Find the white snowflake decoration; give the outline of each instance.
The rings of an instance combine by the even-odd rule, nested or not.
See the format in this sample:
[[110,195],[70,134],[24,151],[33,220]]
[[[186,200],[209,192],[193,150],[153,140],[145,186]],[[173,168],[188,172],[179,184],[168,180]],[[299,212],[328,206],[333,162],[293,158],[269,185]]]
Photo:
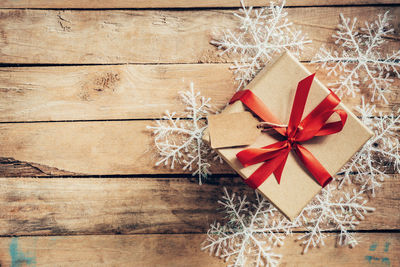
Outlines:
[[305,44],[310,42],[301,31],[292,29],[292,23],[286,18],[287,13],[284,9],[285,0],[279,5],[275,5],[272,1],[269,7],[258,9],[253,9],[252,7],[246,8],[243,1],[241,1],[242,7],[239,12],[234,14],[240,21],[239,32],[233,32],[229,30],[224,32],[222,37],[211,42],[219,48],[223,50],[220,55],[227,53],[239,54],[239,59],[235,61],[233,69],[235,70],[236,78],[239,82],[239,89],[250,81],[264,65],[276,55],[286,50],[291,50],[294,54],[298,54],[303,48]]
[[321,64],[328,71],[327,75],[335,75],[339,79],[335,82],[328,84],[339,96],[348,95],[355,97],[356,93],[360,92],[360,88],[364,86],[370,90],[372,103],[376,99],[383,100],[387,105],[388,101],[385,95],[391,91],[389,89],[394,79],[390,77],[391,71],[400,79],[400,50],[395,51],[391,54],[384,55],[381,51],[382,45],[386,42],[383,37],[393,32],[393,28],[389,28],[389,24],[390,18],[387,12],[382,15],[378,15],[378,19],[371,24],[366,21],[364,29],[363,27],[359,33],[357,29],[357,17],[352,20],[340,14],[341,22],[339,29],[333,36],[336,39],[335,44],[340,44],[341,50],[332,50],[322,47],[312,62]]
[[278,265],[281,256],[271,251],[273,247],[283,245],[283,240],[291,231],[293,224],[283,217],[268,201],[261,197],[256,192],[254,201],[247,201],[246,196],[241,197],[234,194],[230,195],[224,187],[224,195],[219,203],[223,206],[224,211],[227,215],[228,221],[224,226],[217,222],[211,225],[207,235],[207,239],[202,246],[202,250],[208,250],[210,253],[222,258],[230,264],[228,266],[237,267],[248,266],[251,259],[252,266],[261,267],[274,267]]
[[336,190],[332,185],[328,185],[320,194],[316,196],[312,202],[304,209],[294,223],[307,229],[307,231],[299,238],[302,242],[304,248],[303,252],[306,253],[310,246],[316,247],[324,244],[324,240],[327,236],[326,231],[339,230],[338,239],[338,244],[342,246],[347,245],[354,247],[358,242],[353,233],[348,230],[354,230],[361,220],[363,220],[366,213],[374,211],[374,208],[366,206],[367,201],[363,196],[365,192],[365,188],[355,189],[351,192],[341,191]]
[[195,92],[193,84],[191,82],[189,91],[179,92],[182,101],[186,106],[186,119],[175,118],[175,113],[165,112],[166,114],[161,120],[157,120],[155,126],[146,126],[154,133],[154,142],[159,154],[160,158],[156,163],[156,166],[161,165],[169,165],[171,169],[175,169],[176,165],[182,166],[182,170],[188,170],[192,172],[193,176],[198,176],[199,184],[210,174],[209,167],[210,169],[209,157],[211,153],[211,149],[203,142],[202,138],[203,132],[207,127],[205,123],[204,119],[211,110],[210,101],[212,99],[201,96],[199,92]]
[[336,190],[332,185],[327,185],[293,222],[288,221],[275,207],[257,193],[255,193],[255,199],[248,201],[246,195],[237,197],[234,192],[231,196],[224,187],[224,194],[220,203],[227,218],[227,223],[222,225],[218,222],[212,223],[207,234],[207,238],[203,244],[202,249],[207,250],[212,254],[224,259],[232,266],[238,267],[249,266],[277,266],[281,256],[271,251],[274,247],[283,245],[286,237],[291,234],[293,229],[301,227],[308,230],[298,238],[303,246],[303,253],[307,252],[309,248],[324,245],[324,239],[329,235],[326,231],[339,231],[337,243],[342,246],[348,245],[354,247],[358,242],[353,233],[349,231],[355,228],[368,212],[373,212],[374,208],[366,206],[367,201],[364,197],[365,189],[354,189],[350,192]]
[[369,140],[363,147],[344,167],[342,171],[344,175],[339,175],[335,178],[341,181],[340,187],[346,182],[359,184],[367,190],[371,191],[373,196],[375,196],[375,189],[381,186],[381,184],[388,175],[386,173],[388,169],[392,168],[396,173],[400,173],[400,145],[399,141],[400,121],[400,109],[394,114],[384,115],[379,112],[379,116],[375,116],[375,105],[366,104],[362,97],[362,105],[355,108],[359,113],[364,124],[374,131],[374,137]]

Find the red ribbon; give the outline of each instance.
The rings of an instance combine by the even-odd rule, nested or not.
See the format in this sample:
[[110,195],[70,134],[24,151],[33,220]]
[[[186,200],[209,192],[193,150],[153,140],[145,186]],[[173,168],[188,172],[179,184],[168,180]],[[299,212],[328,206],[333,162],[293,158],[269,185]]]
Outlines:
[[[331,176],[318,160],[303,146],[299,143],[309,140],[315,136],[323,136],[333,134],[341,131],[347,119],[347,113],[341,109],[334,109],[341,101],[331,90],[329,95],[302,120],[301,120],[308,95],[315,74],[312,74],[299,82],[297,88],[288,125],[287,127],[282,127],[272,126],[278,133],[285,137],[285,141],[280,141],[264,147],[258,148],[250,148],[243,150],[236,154],[237,157],[244,167],[264,162],[245,182],[254,189],[258,188],[273,172],[277,181],[280,184],[281,175],[289,153],[292,149],[307,169],[320,185],[324,187],[332,180]],[[275,124],[282,124],[268,109],[261,100],[249,90],[244,90],[236,93],[230,101],[230,104],[239,100],[264,121]],[[340,121],[325,123],[336,112],[340,117]]]

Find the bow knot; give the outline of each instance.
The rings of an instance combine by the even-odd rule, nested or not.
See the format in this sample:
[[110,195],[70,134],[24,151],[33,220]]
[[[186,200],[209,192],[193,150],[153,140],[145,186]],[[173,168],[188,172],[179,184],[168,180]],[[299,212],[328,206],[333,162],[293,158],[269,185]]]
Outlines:
[[296,141],[294,137],[288,137],[288,140],[287,138],[289,145],[293,146],[294,144],[295,146]]
[[[347,114],[344,110],[334,109],[341,101],[331,90],[329,95],[302,120],[304,109],[310,88],[315,74],[312,74],[298,83],[296,93],[287,127],[281,127],[275,126],[282,124],[268,109],[261,100],[249,90],[239,91],[231,99],[230,104],[239,100],[265,122],[270,123],[272,128],[281,135],[285,137],[285,141],[280,141],[264,147],[258,148],[250,148],[240,151],[236,156],[241,163],[245,167],[259,163],[264,162],[245,182],[250,186],[255,189],[259,186],[273,173],[278,183],[280,183],[281,175],[290,151],[293,150],[303,164],[317,181],[321,186],[325,186],[332,180],[331,176],[321,164],[301,143],[310,139],[316,136],[323,136],[333,134],[341,131],[347,119]],[[328,123],[325,122],[335,113],[339,115],[340,120]]]

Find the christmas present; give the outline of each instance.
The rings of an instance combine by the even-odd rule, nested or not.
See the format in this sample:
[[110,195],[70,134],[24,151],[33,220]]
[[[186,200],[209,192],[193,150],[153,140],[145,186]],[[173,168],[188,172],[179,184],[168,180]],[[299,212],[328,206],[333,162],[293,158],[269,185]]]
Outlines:
[[219,114],[208,117],[208,128],[203,137],[234,170],[240,175],[249,186],[257,190],[291,220],[297,217],[301,211],[320,190],[332,180],[332,175],[336,174],[341,168],[363,145],[372,135],[371,131],[363,125],[353,113],[341,103],[339,98],[322,84],[300,63],[287,51],[279,57],[271,66],[262,70],[248,85],[245,90],[237,92],[230,101],[230,105]]

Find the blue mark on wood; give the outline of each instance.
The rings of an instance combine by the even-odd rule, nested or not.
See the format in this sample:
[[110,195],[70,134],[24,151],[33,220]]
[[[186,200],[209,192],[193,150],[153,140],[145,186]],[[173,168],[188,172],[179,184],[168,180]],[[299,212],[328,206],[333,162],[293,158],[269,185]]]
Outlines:
[[367,263],[372,263],[374,261],[379,261],[380,259],[380,258],[372,256],[365,256],[365,259],[369,262]]
[[378,244],[377,243],[373,243],[369,248],[369,251],[375,251],[376,249]]
[[18,239],[19,238],[15,237],[14,238],[13,237],[9,246],[9,251],[11,258],[11,267],[20,267],[24,264],[23,263],[27,265],[32,267],[36,266],[36,258],[29,255],[31,253],[25,253],[19,249],[18,244]]
[[383,258],[382,259],[382,263],[384,263],[390,266],[390,259],[386,257],[385,257]]
[[388,252],[389,248],[390,242],[387,242],[385,243],[384,252]]
[[390,263],[390,259],[387,257],[381,257],[383,258],[372,256],[365,256],[365,258],[370,264],[374,262],[378,262],[380,261],[384,264],[389,266],[391,265]]
[[[387,257],[379,257],[371,256],[367,255],[369,256],[365,256],[366,261],[368,261],[368,263],[378,262],[381,261],[383,265],[384,264],[388,266],[392,265],[391,264],[390,259]],[[376,251],[376,249],[378,245],[375,241],[369,248],[369,251]],[[389,250],[390,242],[385,242],[384,248],[383,252],[388,252]]]

